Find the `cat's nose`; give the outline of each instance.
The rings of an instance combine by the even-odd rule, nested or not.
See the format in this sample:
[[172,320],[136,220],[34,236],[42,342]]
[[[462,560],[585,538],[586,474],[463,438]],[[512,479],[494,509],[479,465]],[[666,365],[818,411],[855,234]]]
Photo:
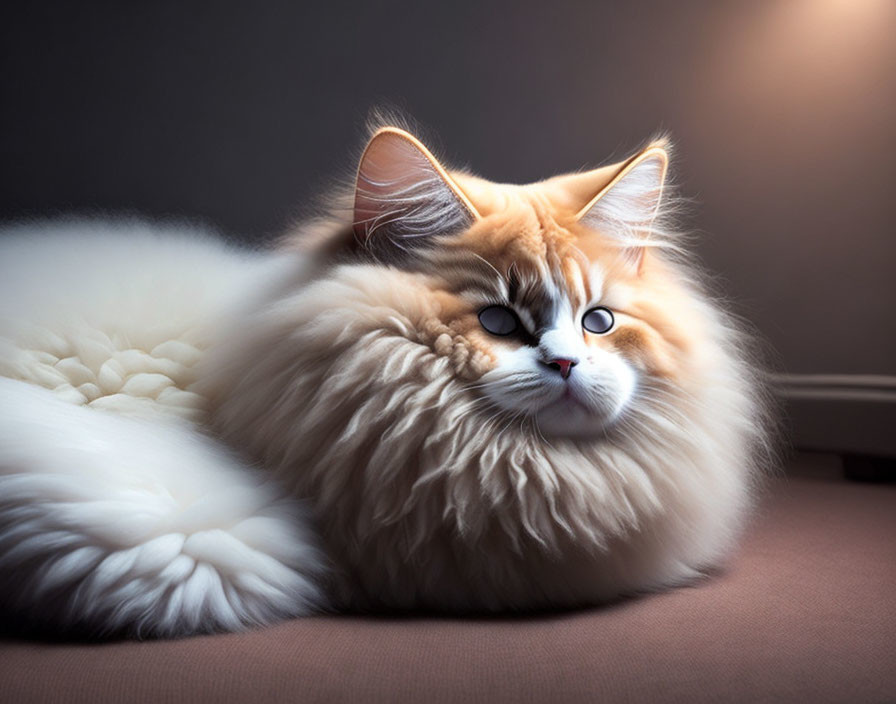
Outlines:
[[572,368],[578,364],[578,359],[562,358],[553,358],[546,362],[547,366],[560,372],[561,376],[565,379],[569,377],[571,372]]

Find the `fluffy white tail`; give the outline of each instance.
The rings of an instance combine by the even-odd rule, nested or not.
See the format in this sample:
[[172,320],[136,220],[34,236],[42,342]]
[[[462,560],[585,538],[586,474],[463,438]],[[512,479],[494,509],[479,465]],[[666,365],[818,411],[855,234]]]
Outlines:
[[48,391],[23,382],[0,378],[0,610],[47,628],[144,636],[172,636],[244,628],[306,613],[323,607],[318,583],[323,567],[302,507],[209,438],[183,426],[116,416],[61,401]]

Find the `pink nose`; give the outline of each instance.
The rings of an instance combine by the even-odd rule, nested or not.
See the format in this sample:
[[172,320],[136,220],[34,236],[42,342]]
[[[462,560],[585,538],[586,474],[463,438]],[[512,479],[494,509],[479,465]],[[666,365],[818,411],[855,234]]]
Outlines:
[[555,358],[546,363],[548,366],[552,368],[560,371],[562,377],[565,379],[569,377],[571,370],[579,361],[575,360],[562,358]]

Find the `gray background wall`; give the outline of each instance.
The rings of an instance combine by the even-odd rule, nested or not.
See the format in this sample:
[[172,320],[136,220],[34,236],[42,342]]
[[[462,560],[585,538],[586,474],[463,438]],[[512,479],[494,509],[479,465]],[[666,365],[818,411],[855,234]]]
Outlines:
[[[678,145],[677,176],[683,192],[695,201],[685,225],[702,232],[699,253],[740,312],[750,317],[776,349],[787,373],[896,375],[896,275],[896,84],[896,3],[886,0],[554,2],[502,0],[474,3],[6,2],[0,12],[0,217],[107,210],[200,217],[242,237],[259,238],[274,233],[303,211],[303,204],[351,165],[368,107],[385,101],[403,108],[439,136],[441,152],[495,180],[528,181],[621,156],[659,129],[670,131]],[[880,392],[893,379],[855,380]]]

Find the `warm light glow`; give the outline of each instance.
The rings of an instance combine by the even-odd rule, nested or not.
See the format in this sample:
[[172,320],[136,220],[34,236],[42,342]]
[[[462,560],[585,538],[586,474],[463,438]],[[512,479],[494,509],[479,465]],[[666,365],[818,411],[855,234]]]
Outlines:
[[789,150],[803,150],[828,144],[845,124],[877,132],[878,123],[892,118],[896,50],[892,42],[896,25],[896,2],[892,0],[792,0],[749,5],[750,12],[720,14],[720,22],[699,75],[694,76],[693,99],[719,118],[719,141],[732,140],[732,128],[741,130],[734,145],[748,157],[757,143],[776,143],[785,159]]

